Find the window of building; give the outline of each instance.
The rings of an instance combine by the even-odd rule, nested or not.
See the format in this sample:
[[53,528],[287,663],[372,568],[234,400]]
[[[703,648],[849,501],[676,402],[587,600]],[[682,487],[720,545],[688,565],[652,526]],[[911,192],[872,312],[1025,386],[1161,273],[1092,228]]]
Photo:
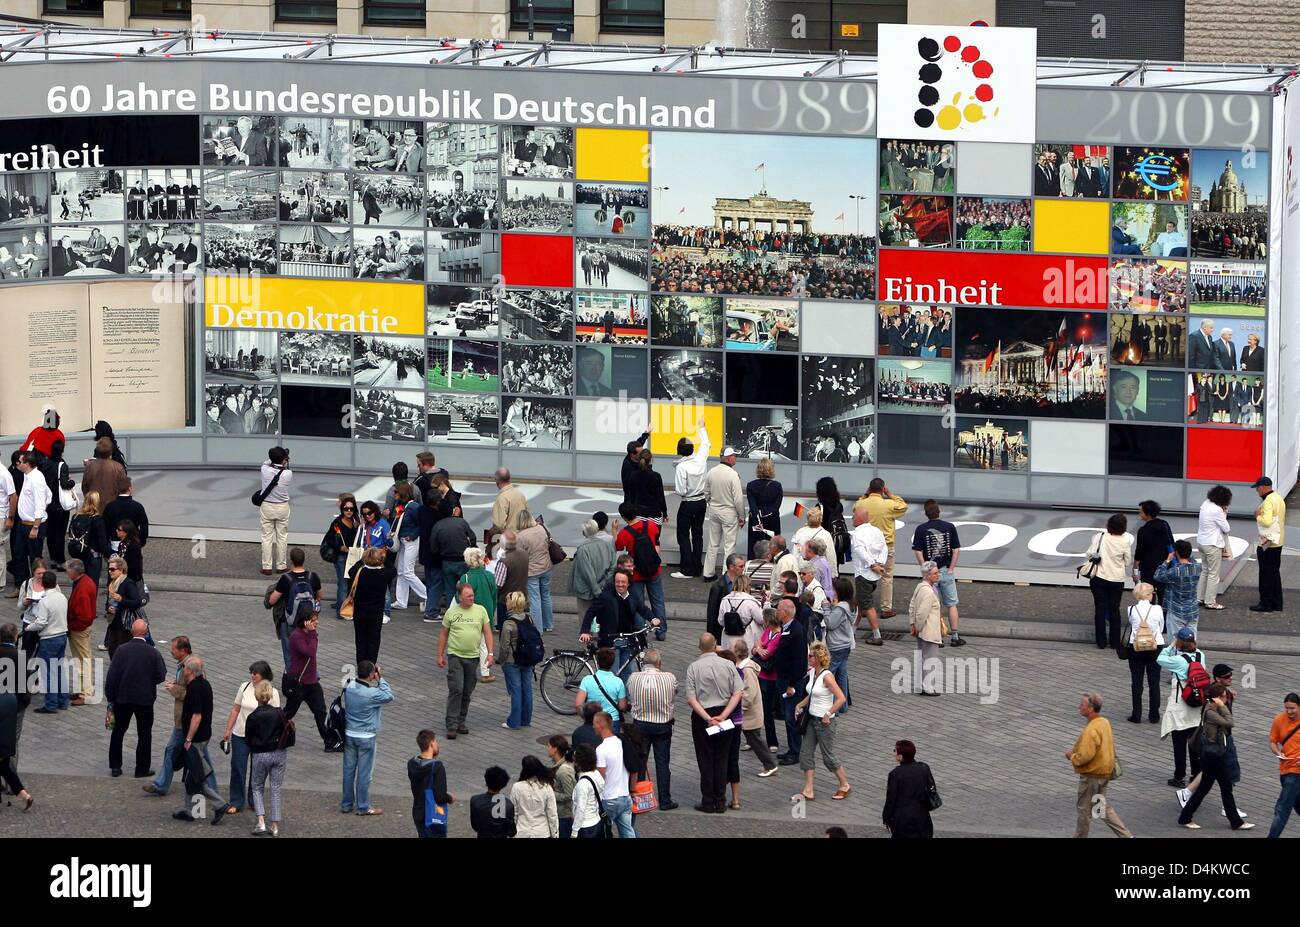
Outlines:
[[364,0],[364,23],[370,25],[415,25],[424,26],[426,21],[425,0]]
[[131,14],[136,17],[153,18],[189,18],[191,13],[191,5],[190,0],[131,0]]
[[649,32],[662,33],[664,29],[664,0],[601,0],[601,32]]
[[[574,20],[572,0],[533,0],[533,25],[538,28],[565,25],[572,27]],[[528,0],[511,0],[511,29],[527,29],[529,24]]]
[[332,0],[276,0],[276,19],[280,22],[334,23],[337,19],[337,4]]
[[103,15],[103,0],[45,0],[44,11],[51,14],[70,14]]

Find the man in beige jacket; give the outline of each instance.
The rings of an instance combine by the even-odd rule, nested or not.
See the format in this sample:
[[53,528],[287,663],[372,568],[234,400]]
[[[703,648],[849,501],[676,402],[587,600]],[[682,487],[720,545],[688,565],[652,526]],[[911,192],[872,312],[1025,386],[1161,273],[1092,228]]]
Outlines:
[[735,550],[739,529],[745,525],[747,505],[740,478],[735,469],[737,454],[734,448],[728,446],[723,449],[719,463],[710,470],[705,479],[704,496],[706,503],[706,516],[705,520],[706,546],[702,572],[704,581],[711,583],[717,579],[717,574],[712,572],[721,559],[725,568],[725,558]]
[[916,686],[920,695],[929,696],[942,696],[944,673],[939,651],[943,636],[940,602],[936,585],[939,579],[939,566],[933,561],[927,561],[921,565],[921,580],[915,588],[909,607],[910,632],[917,640],[919,659],[916,669]]
[[508,531],[517,532],[521,530],[524,516],[530,513],[528,502],[522,491],[513,485],[510,471],[503,467],[495,472],[495,482],[498,489],[498,493],[491,512],[492,530],[494,535]]
[[858,500],[854,508],[864,507],[867,512],[870,522],[883,533],[888,549],[888,556],[879,587],[881,607],[879,617],[883,619],[894,617],[896,613],[893,604],[893,580],[895,561],[895,520],[905,514],[909,505],[902,497],[892,494],[882,479],[877,477],[870,481],[866,495]]

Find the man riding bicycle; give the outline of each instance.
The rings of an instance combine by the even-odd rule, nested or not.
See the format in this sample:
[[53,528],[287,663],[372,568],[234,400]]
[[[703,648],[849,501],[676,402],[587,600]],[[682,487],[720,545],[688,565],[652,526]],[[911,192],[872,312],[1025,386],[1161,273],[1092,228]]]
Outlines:
[[619,668],[619,675],[625,684],[635,668],[633,656],[645,646],[645,635],[627,636],[644,629],[648,623],[653,628],[660,624],[644,601],[630,595],[631,574],[625,570],[617,570],[611,582],[594,601],[582,620],[580,641],[587,644],[593,640],[593,625],[597,647],[612,647],[616,654],[615,666]]

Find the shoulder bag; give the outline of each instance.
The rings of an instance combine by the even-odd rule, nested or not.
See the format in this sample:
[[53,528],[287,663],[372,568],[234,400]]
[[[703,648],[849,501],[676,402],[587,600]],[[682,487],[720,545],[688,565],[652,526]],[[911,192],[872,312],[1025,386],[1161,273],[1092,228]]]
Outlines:
[[578,781],[586,780],[590,783],[595,796],[598,815],[598,823],[593,826],[598,828],[597,837],[612,838],[612,824],[603,807],[602,792],[597,786],[594,778],[589,775],[578,776]]
[[355,575],[349,592],[340,606],[338,613],[340,617],[346,620],[352,620],[354,616],[354,598],[361,574],[365,567],[364,565],[358,569]]
[[1090,579],[1096,576],[1101,561],[1100,550],[1104,532],[1102,534],[1098,534],[1093,549],[1089,552],[1086,560],[1076,568],[1076,576],[1079,578]]
[[438,828],[445,834],[448,826],[448,809],[446,804],[437,802],[433,789],[434,776],[442,761],[435,759],[430,769],[429,778],[429,784],[424,790],[424,825],[425,829]]
[[58,500],[61,508],[67,512],[72,512],[77,510],[83,502],[83,498],[75,483],[67,476],[67,462],[59,462],[59,476],[56,482],[58,490]]
[[812,695],[816,688],[817,684],[820,680],[830,670],[825,670],[814,677],[812,685],[807,690],[809,702],[804,711],[800,714],[796,723],[796,729],[801,736],[805,735],[810,724]]
[[942,807],[943,802],[938,790],[931,770],[926,763],[927,781],[927,799],[929,810],[932,811],[937,810]]
[[357,531],[353,545],[349,547],[345,561],[344,574],[346,575],[357,562],[361,559],[365,549],[362,543],[362,539],[364,528],[362,525],[358,525]]
[[567,559],[567,555],[563,549],[553,538],[550,534],[549,529],[543,525],[545,531],[548,539],[548,554],[550,561],[553,565],[561,563]]
[[277,485],[283,473],[285,468],[281,467],[277,471],[275,475],[268,484],[265,490],[260,490],[253,493],[251,497],[252,506],[260,508],[266,498],[274,489]]

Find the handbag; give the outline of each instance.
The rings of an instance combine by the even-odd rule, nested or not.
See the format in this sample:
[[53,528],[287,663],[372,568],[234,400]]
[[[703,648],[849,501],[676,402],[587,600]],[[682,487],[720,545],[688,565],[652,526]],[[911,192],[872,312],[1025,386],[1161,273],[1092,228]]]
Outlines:
[[[341,533],[336,526],[332,526],[324,535],[319,548],[319,555],[324,562],[332,564],[336,562],[344,546],[342,542]],[[336,545],[334,541],[335,534],[339,536],[340,543]]]
[[550,534],[549,530],[543,526],[548,538],[548,555],[550,560],[553,565],[561,563],[567,559],[567,555],[562,548],[553,538]]
[[[438,828],[445,833],[448,827],[448,808],[446,804],[437,802],[432,787],[430,786],[424,789],[424,825],[425,829]],[[442,762],[438,760],[434,760],[434,764],[430,771],[430,782],[431,784],[437,767]]]
[[362,570],[366,568],[364,566],[357,570],[349,592],[340,606],[338,612],[339,616],[346,620],[352,620],[354,616],[354,598]]
[[364,547],[361,542],[363,527],[359,525],[354,540],[354,544],[348,549],[348,553],[345,561],[344,574],[350,572],[353,565],[360,560],[364,553]]
[[260,507],[263,503],[265,497],[271,493],[277,485],[284,471],[283,467],[278,469],[275,475],[264,490],[255,491],[251,497],[251,501],[254,507]]
[[1081,578],[1090,579],[1095,577],[1101,561],[1100,554],[1100,547],[1102,540],[1102,535],[1098,533],[1094,547],[1095,549],[1090,552],[1085,562],[1076,568],[1076,577]]
[[934,811],[942,807],[943,803],[942,799],[939,793],[931,771],[927,764],[927,799],[929,810]]

